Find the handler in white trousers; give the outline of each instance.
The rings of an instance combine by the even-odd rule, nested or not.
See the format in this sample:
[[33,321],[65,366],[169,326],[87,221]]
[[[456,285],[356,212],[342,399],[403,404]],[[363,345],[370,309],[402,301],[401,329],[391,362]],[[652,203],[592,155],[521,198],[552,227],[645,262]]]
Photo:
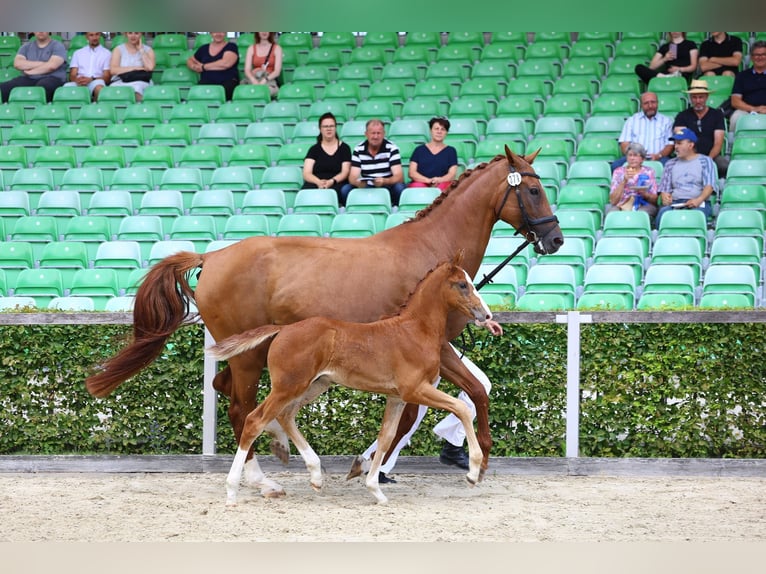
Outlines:
[[[464,427],[458,418],[454,414],[450,413],[435,426],[433,432],[446,441],[440,457],[442,463],[468,469],[468,458],[462,447],[466,436]],[[416,419],[412,427],[400,440],[392,450],[386,462],[381,466],[379,479],[381,483],[396,482],[385,475],[394,469],[400,450],[408,445],[411,437],[418,428],[429,407],[420,404]],[[488,396],[491,388],[491,382],[485,373],[464,355],[461,360],[473,375],[480,381]],[[503,331],[501,325],[491,320],[478,324],[488,329],[493,335],[502,335]],[[375,440],[362,455],[366,468],[377,448],[377,440]],[[470,409],[474,419],[476,414],[475,406],[465,391],[461,391],[458,396]],[[437,377],[434,386],[438,386],[441,378]]]

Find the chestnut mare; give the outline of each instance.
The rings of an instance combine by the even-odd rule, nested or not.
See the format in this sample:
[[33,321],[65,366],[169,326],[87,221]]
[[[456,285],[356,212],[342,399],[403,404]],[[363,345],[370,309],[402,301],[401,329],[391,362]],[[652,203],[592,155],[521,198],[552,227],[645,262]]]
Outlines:
[[[392,442],[404,405],[409,402],[447,410],[456,415],[464,425],[469,451],[470,467],[466,477],[471,486],[479,480],[482,455],[473,427],[472,414],[467,404],[433,387],[439,372],[441,348],[447,326],[447,316],[451,311],[481,322],[492,319],[491,312],[474,287],[470,277],[461,267],[462,251],[450,262],[441,263],[421,280],[399,314],[373,323],[355,323],[320,317],[313,317],[288,325],[266,325],[225,339],[209,349],[214,358],[226,359],[259,346],[262,342],[274,338],[266,359],[271,378],[271,391],[261,404],[246,417],[237,452],[226,480],[228,505],[235,505],[246,458],[255,440],[269,423],[276,418],[302,456],[310,473],[310,485],[319,492],[323,482],[320,459],[296,426],[295,416],[304,403],[304,393],[315,397],[333,383],[359,390],[388,395],[378,439],[378,447],[366,480],[367,488],[381,505],[387,501],[378,484],[379,467]],[[263,475],[254,455],[250,478],[261,490],[270,489],[272,497],[285,494],[280,486]]]
[[[502,218],[533,244],[536,253],[554,253],[563,243],[563,237],[538,177],[530,166],[538,152],[527,157],[515,155],[505,146],[506,154],[466,172],[413,220],[365,238],[252,237],[223,249],[203,254],[183,252],[169,256],[150,268],[135,296],[133,340],[86,380],[88,392],[102,398],[158,357],[170,335],[188,320],[189,301],[193,299],[208,330],[216,341],[262,325],[291,323],[316,315],[357,322],[371,322],[396,311],[426,271],[463,248],[465,252],[463,267],[472,277],[478,269],[495,222]],[[268,343],[236,356],[216,376],[212,386],[230,398],[229,417],[237,440],[241,435],[246,415],[255,408],[257,388],[268,350]],[[464,316],[451,314],[441,349],[440,375],[466,391],[476,406],[479,443],[483,452],[482,473],[486,468],[491,446],[488,417],[488,398],[482,385],[463,364],[448,342],[459,334],[467,322]],[[286,461],[288,453],[285,435],[277,427],[269,429],[276,439],[272,446],[275,453]],[[402,437],[416,418],[417,406],[406,407],[397,433]],[[195,293],[189,286],[188,274],[200,273]]]

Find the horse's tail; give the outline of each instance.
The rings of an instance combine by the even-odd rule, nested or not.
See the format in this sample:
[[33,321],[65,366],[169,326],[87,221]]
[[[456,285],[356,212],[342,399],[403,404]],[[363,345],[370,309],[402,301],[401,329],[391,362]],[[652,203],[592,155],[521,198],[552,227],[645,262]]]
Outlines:
[[86,388],[95,397],[105,397],[123,382],[143,369],[156,359],[162,351],[167,340],[184,322],[189,313],[189,303],[194,294],[188,282],[187,273],[191,270],[202,265],[202,255],[191,252],[180,252],[167,257],[152,267],[143,280],[136,294],[133,315],[133,341],[114,356],[98,367],[98,372],[86,379]]
[[252,349],[256,347],[266,340],[276,335],[284,326],[280,325],[266,325],[226,338],[215,345],[208,348],[208,351],[212,357],[220,360],[226,359]]

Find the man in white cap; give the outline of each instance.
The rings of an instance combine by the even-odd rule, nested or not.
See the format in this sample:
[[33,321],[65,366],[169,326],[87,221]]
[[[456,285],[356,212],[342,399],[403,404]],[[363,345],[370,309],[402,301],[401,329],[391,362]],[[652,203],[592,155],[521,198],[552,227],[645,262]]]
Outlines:
[[659,229],[661,217],[670,209],[696,209],[701,210],[707,218],[712,216],[712,207],[709,198],[716,191],[718,179],[714,162],[707,156],[696,151],[695,146],[697,139],[696,133],[685,127],[677,127],[670,139],[674,142],[676,157],[667,162],[664,167],[662,177],[658,189],[658,204],[660,208],[655,219],[656,225]]
[[723,155],[726,129],[723,112],[717,108],[712,108],[707,105],[708,96],[711,92],[705,80],[692,80],[690,87],[687,91],[691,105],[685,110],[678,113],[674,121],[673,127],[686,127],[697,135],[696,151],[710,157],[716,164],[719,177],[725,177],[729,162],[727,158]]

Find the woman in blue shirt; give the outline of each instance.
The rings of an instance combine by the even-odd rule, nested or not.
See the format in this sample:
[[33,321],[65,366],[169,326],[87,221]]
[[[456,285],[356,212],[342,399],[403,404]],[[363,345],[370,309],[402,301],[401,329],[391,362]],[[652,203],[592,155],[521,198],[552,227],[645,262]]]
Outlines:
[[434,117],[429,122],[431,137],[430,141],[417,147],[412,154],[409,166],[410,187],[437,187],[443,191],[448,187],[455,178],[457,170],[457,153],[454,147],[446,145],[444,141],[450,128],[450,122],[444,117]]

